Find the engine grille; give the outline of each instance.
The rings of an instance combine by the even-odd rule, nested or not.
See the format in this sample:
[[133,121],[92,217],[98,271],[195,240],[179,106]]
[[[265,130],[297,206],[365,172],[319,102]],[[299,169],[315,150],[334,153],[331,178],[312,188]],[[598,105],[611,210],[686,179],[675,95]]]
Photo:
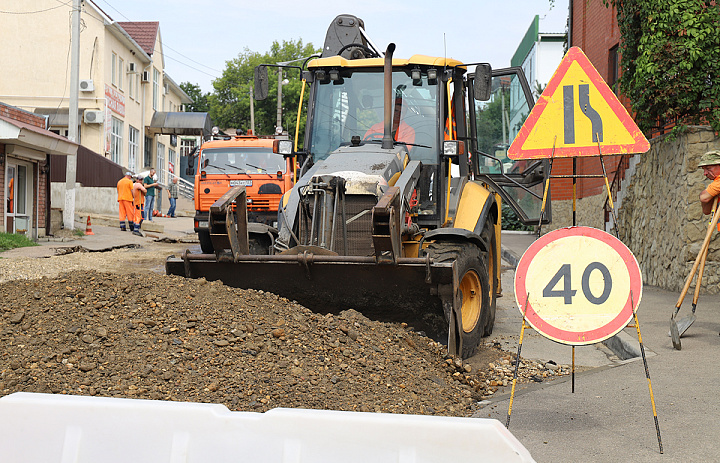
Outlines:
[[[332,250],[341,255],[358,256],[369,256],[374,254],[373,243],[371,231],[372,223],[372,208],[377,204],[377,198],[372,195],[347,195],[345,199],[345,215],[347,223],[347,255],[344,251],[344,239],[341,225],[342,219],[342,213],[339,209],[335,216],[336,224]],[[309,222],[303,222],[301,237],[303,244],[317,245],[317,242],[310,242],[310,226]],[[310,202],[310,213],[314,209]]]
[[[347,226],[347,255],[354,256],[368,256],[374,254],[372,235],[372,209],[377,203],[377,197],[369,195],[346,196],[345,212],[346,221],[352,220]],[[335,240],[334,251],[343,254],[343,234],[340,225],[342,218],[341,214],[338,214],[338,226],[335,233]],[[353,220],[352,219],[360,214],[360,216]]]

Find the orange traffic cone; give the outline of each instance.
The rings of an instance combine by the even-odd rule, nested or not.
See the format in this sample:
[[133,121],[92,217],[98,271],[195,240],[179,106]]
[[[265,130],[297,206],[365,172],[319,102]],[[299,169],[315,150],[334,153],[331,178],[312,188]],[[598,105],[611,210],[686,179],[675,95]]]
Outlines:
[[94,234],[91,228],[91,219],[88,215],[86,229],[85,231],[85,235],[94,235]]

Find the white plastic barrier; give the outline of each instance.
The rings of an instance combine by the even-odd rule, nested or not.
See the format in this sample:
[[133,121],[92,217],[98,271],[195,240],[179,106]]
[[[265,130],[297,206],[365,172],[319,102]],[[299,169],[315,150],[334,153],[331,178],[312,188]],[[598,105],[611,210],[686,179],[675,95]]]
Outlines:
[[230,412],[224,405],[27,393],[14,393],[0,399],[0,461],[5,463],[26,462],[96,463],[129,462],[175,463],[198,462],[280,462],[290,463],[311,462],[389,462],[400,463],[423,462],[530,462],[534,461],[522,444],[497,420],[276,408],[265,413]]

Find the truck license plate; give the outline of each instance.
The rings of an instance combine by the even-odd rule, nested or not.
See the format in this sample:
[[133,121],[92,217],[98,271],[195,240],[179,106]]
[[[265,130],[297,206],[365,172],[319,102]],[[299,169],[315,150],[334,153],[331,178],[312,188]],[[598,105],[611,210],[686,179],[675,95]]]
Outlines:
[[231,187],[238,186],[252,186],[252,180],[232,180],[230,181],[230,185]]

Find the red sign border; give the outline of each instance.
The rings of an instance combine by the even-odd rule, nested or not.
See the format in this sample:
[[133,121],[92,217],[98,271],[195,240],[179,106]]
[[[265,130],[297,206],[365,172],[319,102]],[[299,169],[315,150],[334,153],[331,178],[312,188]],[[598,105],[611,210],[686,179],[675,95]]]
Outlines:
[[600,93],[610,108],[633,138],[635,142],[631,144],[600,145],[603,155],[635,153],[646,153],[651,146],[627,111],[586,56],[579,47],[571,47],[563,59],[514,140],[508,150],[508,157],[512,160],[555,158],[587,156],[599,156],[597,145],[581,147],[565,147],[555,148],[553,153],[553,147],[534,149],[521,149],[525,142],[531,133],[548,104],[549,95],[553,95],[573,62],[577,62]]
[[[630,250],[619,240],[610,234],[598,229],[587,227],[569,227],[552,231],[544,235],[537,240],[528,248],[519,261],[516,271],[514,284],[516,301],[521,314],[524,309],[527,297],[526,276],[530,264],[536,255],[549,244],[563,238],[573,236],[584,236],[597,239],[608,245],[618,253],[625,264],[630,276],[630,288],[636,311],[639,305],[642,294],[642,275],[636,259]],[[536,331],[557,342],[572,345],[584,345],[597,343],[616,334],[626,326],[633,316],[633,311],[629,294],[625,305],[616,317],[604,326],[595,330],[580,332],[564,330],[553,326],[538,316],[531,303],[527,303],[526,320]]]

